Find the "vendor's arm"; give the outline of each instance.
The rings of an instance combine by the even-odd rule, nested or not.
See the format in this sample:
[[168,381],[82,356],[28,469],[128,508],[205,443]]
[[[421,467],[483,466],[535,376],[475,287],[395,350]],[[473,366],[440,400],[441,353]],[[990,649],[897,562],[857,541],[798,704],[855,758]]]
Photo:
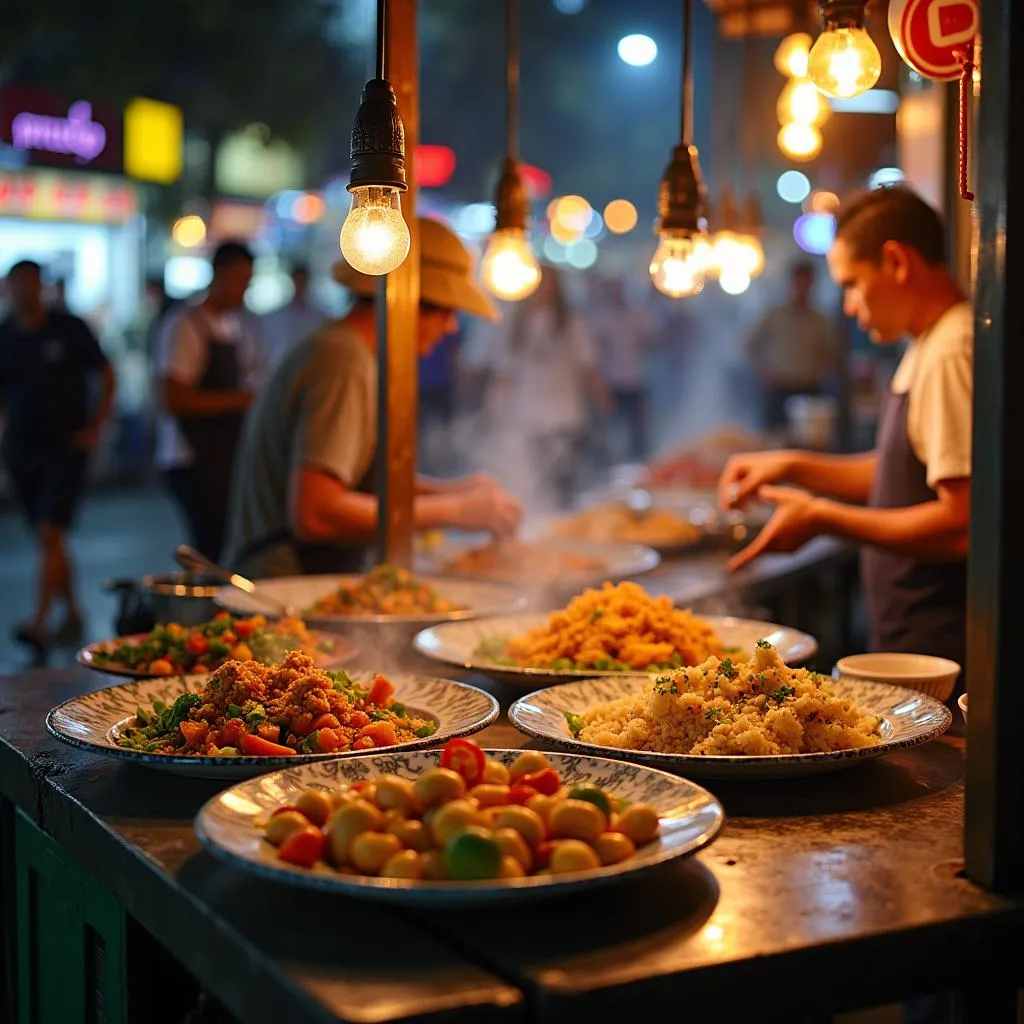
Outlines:
[[719,481],[719,501],[723,508],[741,506],[754,497],[764,485],[786,483],[850,503],[865,503],[869,497],[878,460],[874,451],[847,455],[826,454],[799,450],[781,450],[738,454],[729,459]]

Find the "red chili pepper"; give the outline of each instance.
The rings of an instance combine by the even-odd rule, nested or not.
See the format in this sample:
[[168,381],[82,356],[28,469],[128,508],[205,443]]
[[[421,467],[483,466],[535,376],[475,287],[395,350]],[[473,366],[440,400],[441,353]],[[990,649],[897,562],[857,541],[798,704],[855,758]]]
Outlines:
[[300,829],[288,836],[279,848],[279,855],[281,859],[289,863],[309,868],[314,866],[323,855],[326,844],[326,838],[319,828],[309,827]]
[[549,796],[555,794],[561,786],[561,781],[557,771],[549,768],[524,775],[518,780],[518,784],[529,786],[536,790],[540,794]]
[[529,800],[538,795],[538,791],[531,786],[523,784],[522,782],[518,782],[510,788],[509,797],[509,801],[514,804],[525,805]]
[[189,635],[184,644],[185,649],[188,653],[196,656],[200,656],[206,653],[209,648],[209,642],[206,637],[199,634],[194,633]]
[[454,771],[462,777],[469,788],[473,787],[481,781],[486,763],[485,755],[478,745],[469,740],[457,738],[447,742],[443,748],[440,760],[440,767]]

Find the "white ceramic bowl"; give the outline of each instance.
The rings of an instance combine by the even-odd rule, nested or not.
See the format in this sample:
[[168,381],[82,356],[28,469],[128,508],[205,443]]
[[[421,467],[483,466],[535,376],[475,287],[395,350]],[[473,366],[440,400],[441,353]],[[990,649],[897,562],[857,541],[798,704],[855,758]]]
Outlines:
[[962,713],[966,725],[967,717],[967,694],[965,693],[958,698],[958,705]]
[[909,653],[880,652],[852,655],[839,659],[833,671],[834,678],[845,678],[867,681],[883,682],[922,692],[941,701],[947,701],[951,696],[962,667],[952,660],[933,656]]

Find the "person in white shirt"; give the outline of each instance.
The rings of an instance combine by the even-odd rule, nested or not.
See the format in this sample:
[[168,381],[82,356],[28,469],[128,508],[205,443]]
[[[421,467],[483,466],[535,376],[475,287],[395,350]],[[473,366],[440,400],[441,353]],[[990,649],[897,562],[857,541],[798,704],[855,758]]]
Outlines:
[[263,334],[266,339],[269,365],[273,367],[299,342],[315,333],[327,320],[326,314],[309,302],[309,270],[303,263],[293,266],[290,275],[293,287],[293,295],[287,303],[263,316],[262,321]]
[[242,305],[253,271],[253,254],[238,242],[223,242],[212,255],[213,277],[205,298],[197,305],[185,305],[168,313],[157,340],[156,372],[163,413],[157,421],[156,462],[185,518],[192,544],[210,558],[218,559],[223,545],[233,460],[245,413],[265,372],[265,354],[252,317],[246,315]]
[[735,506],[755,496],[775,504],[774,516],[754,541],[731,561],[735,570],[767,551],[794,551],[816,534],[830,534],[862,544],[862,579],[873,650],[933,654],[964,664],[966,641],[966,568],[972,463],[973,314],[971,305],[945,265],[945,232],[938,214],[908,187],[894,187],[871,192],[846,204],[837,216],[835,240],[827,258],[833,279],[844,289],[844,308],[878,344],[892,344],[909,335],[912,339],[885,397],[874,450],[854,455],[826,455],[791,450],[737,455],[727,464],[718,487],[723,506]]
[[790,268],[791,293],[788,301],[768,310],[755,328],[747,342],[747,355],[761,385],[763,402],[763,426],[766,431],[780,430],[787,425],[786,404],[792,396],[820,394],[829,375],[835,369],[836,349],[829,320],[810,304],[815,275],[814,264],[802,259]]
[[588,400],[605,413],[611,410],[611,398],[599,370],[594,341],[586,320],[568,305],[557,269],[545,266],[538,290],[533,295],[508,309],[506,318],[494,326],[489,348],[492,387],[491,416],[508,429],[516,431],[525,443],[533,474],[560,507],[568,507],[574,495],[588,424]]

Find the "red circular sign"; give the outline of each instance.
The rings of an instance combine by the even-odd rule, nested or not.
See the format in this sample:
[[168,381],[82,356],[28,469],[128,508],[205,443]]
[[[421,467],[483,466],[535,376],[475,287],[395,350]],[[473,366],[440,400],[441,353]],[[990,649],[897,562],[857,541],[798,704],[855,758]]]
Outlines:
[[966,49],[973,53],[972,43],[980,28],[980,12],[978,0],[891,0],[888,15],[888,25],[894,43],[902,58],[914,71],[927,78],[946,81],[959,78],[962,66],[961,54]]

